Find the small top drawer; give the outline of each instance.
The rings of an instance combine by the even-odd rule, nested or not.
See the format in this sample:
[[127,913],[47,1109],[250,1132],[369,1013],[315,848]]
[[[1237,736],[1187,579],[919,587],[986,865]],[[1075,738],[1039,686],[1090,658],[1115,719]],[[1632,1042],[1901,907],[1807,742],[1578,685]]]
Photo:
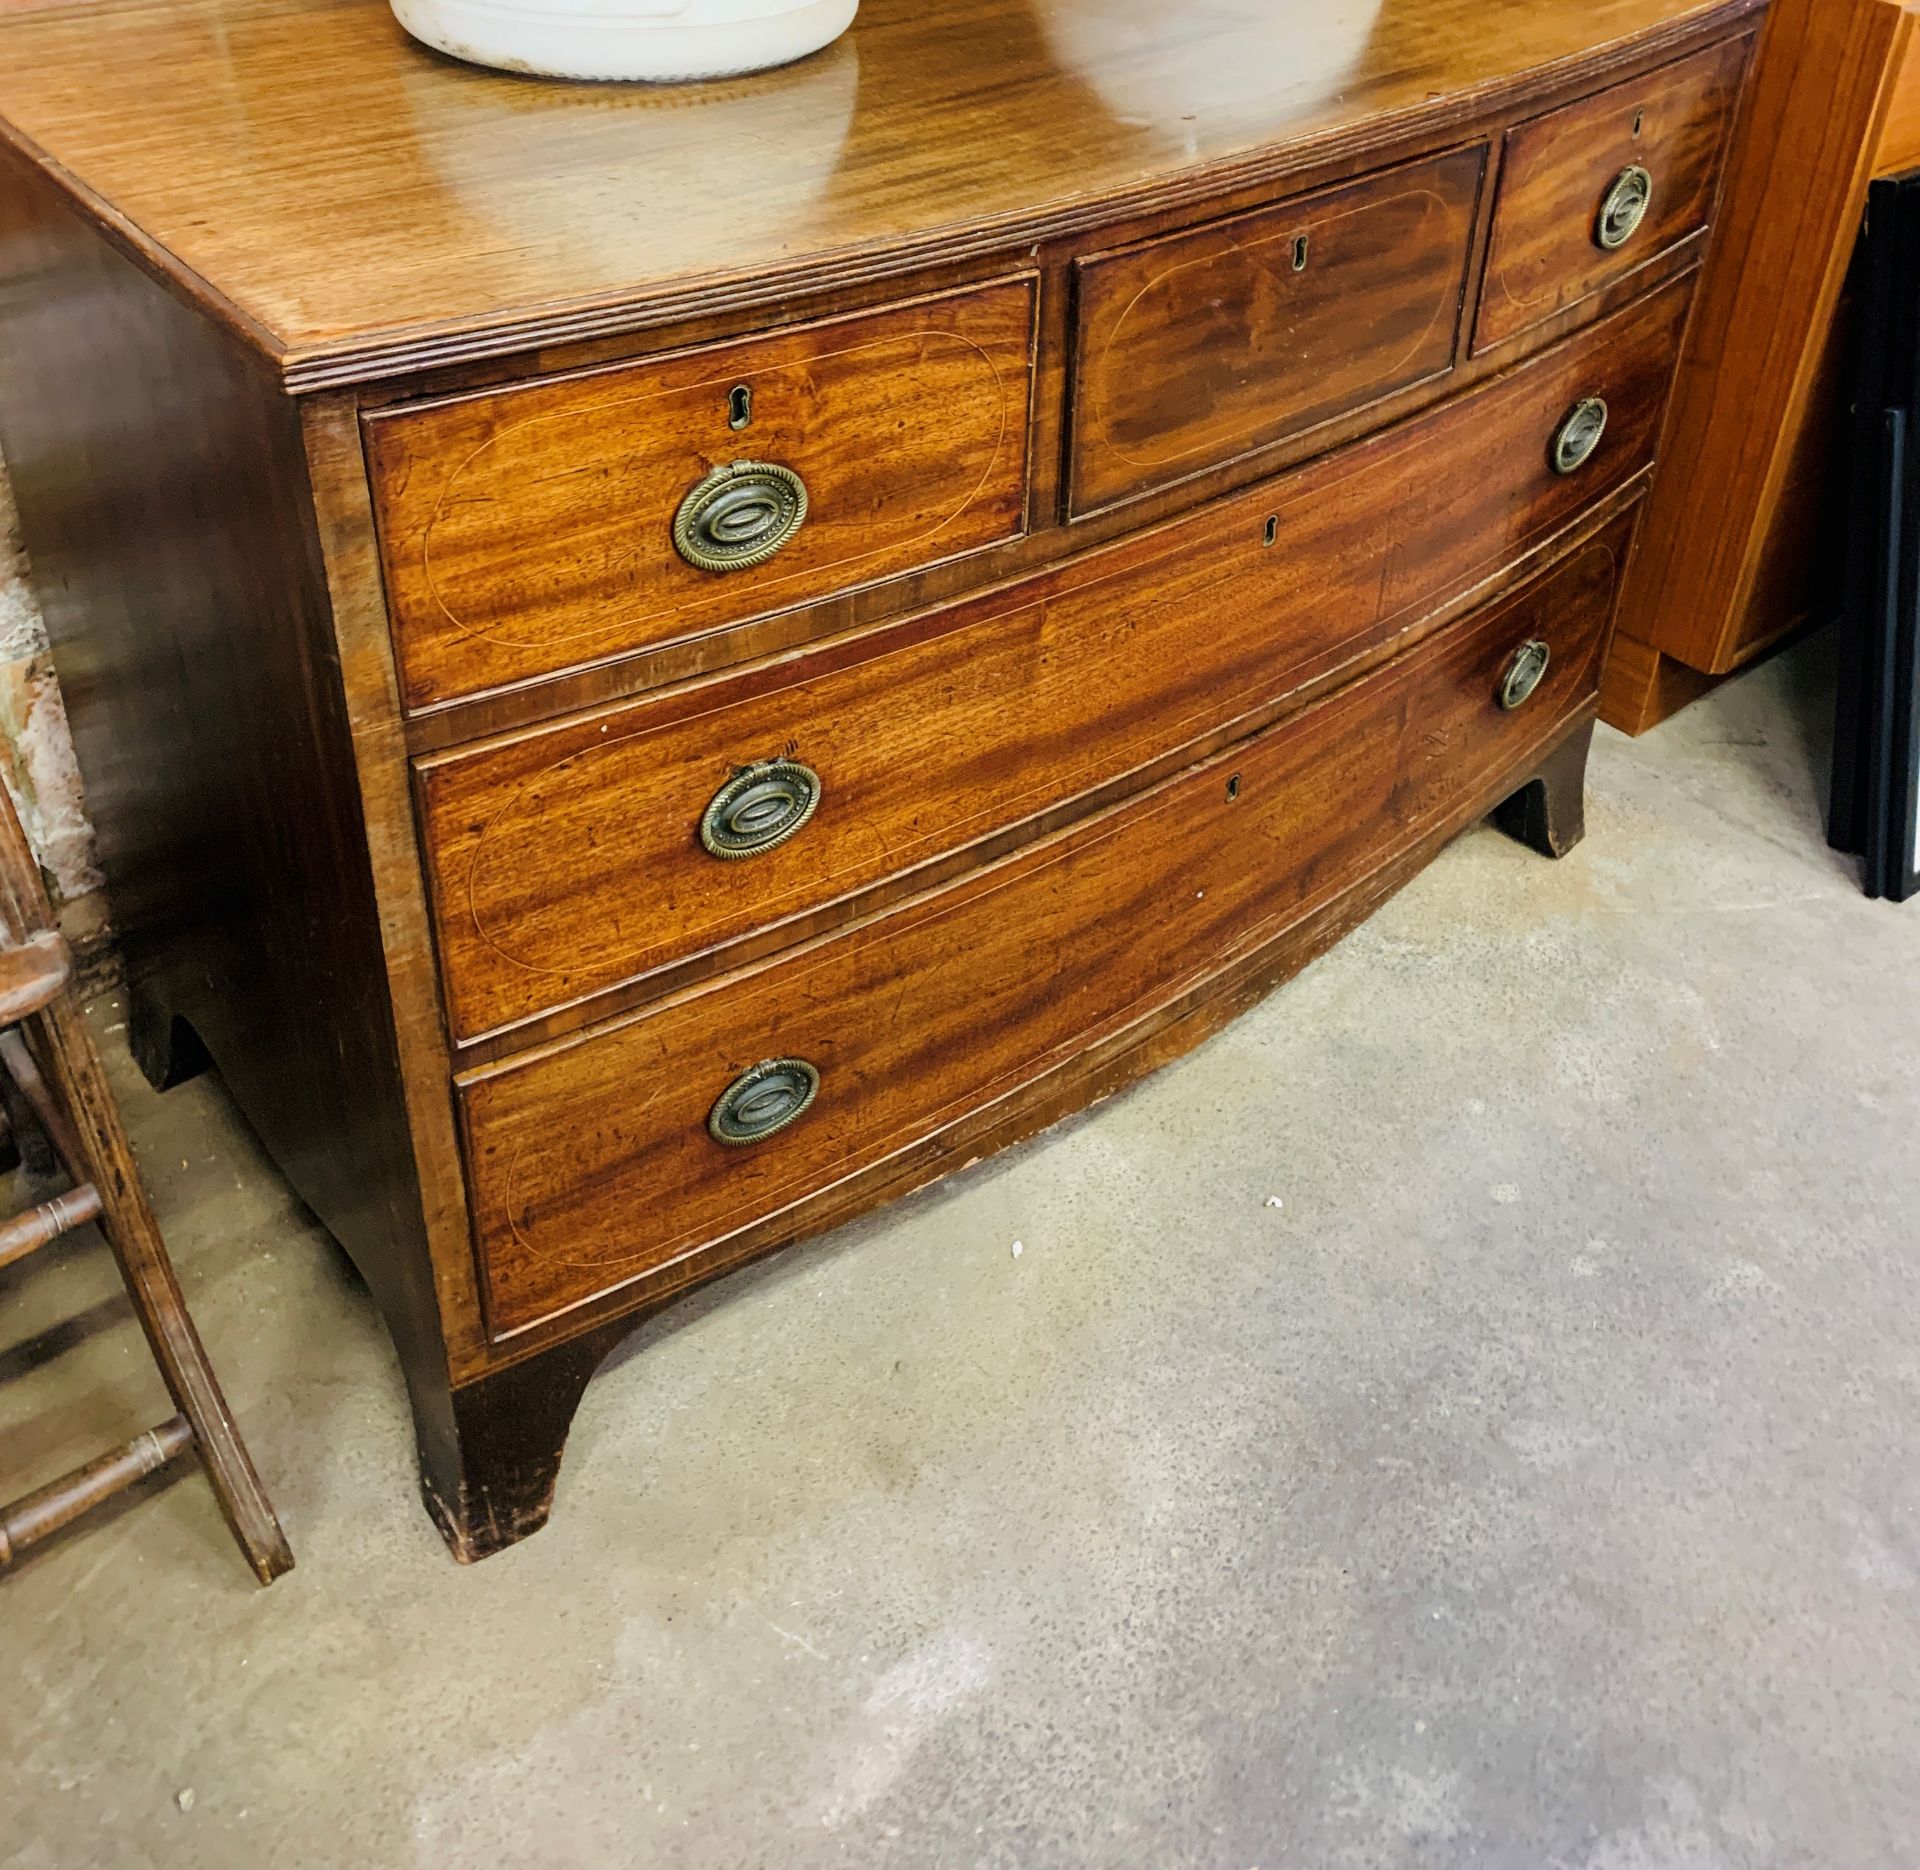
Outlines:
[[404,700],[415,710],[637,651],[827,597],[1019,536],[1025,527],[1035,288],[1028,275],[870,313],[660,358],[369,415],[365,435]]
[[1520,125],[1508,133],[1474,341],[1476,354],[1502,343],[1631,272],[1707,227],[1751,43],[1742,37]]
[[1084,259],[1077,264],[1071,511],[1080,516],[1235,460],[1452,367],[1485,147],[1475,146],[1236,218]]

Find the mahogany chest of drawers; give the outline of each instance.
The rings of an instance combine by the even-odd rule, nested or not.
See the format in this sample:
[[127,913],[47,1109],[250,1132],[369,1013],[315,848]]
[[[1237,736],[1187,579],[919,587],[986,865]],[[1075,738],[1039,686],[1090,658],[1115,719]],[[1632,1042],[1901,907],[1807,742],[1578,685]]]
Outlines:
[[1031,1133],[1191,1046],[1352,926],[1482,813],[1556,856],[1580,834],[1583,763],[1620,580],[1649,478],[1758,16],[1755,0],[1420,0],[1149,10],[1111,0],[869,0],[845,42],[787,72],[675,93],[546,85],[454,67],[403,38],[381,0],[104,1],[0,24],[0,424],[101,837],[143,1066],[163,1083],[210,1057],[288,1177],[354,1257],[390,1324],[414,1402],[427,1504],[458,1556],[483,1556],[547,1516],[569,1418],[595,1365],[638,1320],[698,1282]]

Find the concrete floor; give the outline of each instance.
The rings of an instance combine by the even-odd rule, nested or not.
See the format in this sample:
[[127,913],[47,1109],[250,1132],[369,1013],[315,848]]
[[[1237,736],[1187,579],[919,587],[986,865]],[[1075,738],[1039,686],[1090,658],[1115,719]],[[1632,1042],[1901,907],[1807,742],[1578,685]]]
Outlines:
[[[780,1866],[1503,1866],[1592,1870],[1909,1866],[1920,1860],[1920,911],[1867,903],[1819,833],[1825,697],[1817,645],[1739,682],[1639,744],[1601,734],[1585,846],[1557,868],[1481,829],[1340,949],[1196,1056],[1034,1145],[699,1297],[608,1367],[581,1412],[550,1528],[474,1571],[454,1567],[417,1504],[396,1367],[363,1294],[206,1083],[127,1102],[184,1281],[300,1557],[294,1575],[254,1590],[192,1472],[0,1584],[0,1862],[8,1866]],[[0,1470],[22,1485],[165,1413],[101,1252],[85,1242],[3,1285]],[[43,1364],[34,1333],[78,1307],[71,1345]]]

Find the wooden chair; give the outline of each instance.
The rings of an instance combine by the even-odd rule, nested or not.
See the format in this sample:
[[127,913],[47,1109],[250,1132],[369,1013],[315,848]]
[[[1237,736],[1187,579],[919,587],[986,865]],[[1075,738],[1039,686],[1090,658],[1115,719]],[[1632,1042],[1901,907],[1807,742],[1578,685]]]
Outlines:
[[[0,1574],[31,1547],[192,1449],[197,1449],[229,1526],[262,1584],[294,1565],[289,1546],[240,1438],[183,1300],[72,982],[71,959],[11,800],[0,786],[0,1072],[6,1079],[8,1112],[32,1117],[73,1186],[0,1224],[0,1269],[88,1222],[99,1222],[177,1413],[117,1449],[0,1508]],[[13,1126],[25,1152],[31,1142],[17,1121]]]

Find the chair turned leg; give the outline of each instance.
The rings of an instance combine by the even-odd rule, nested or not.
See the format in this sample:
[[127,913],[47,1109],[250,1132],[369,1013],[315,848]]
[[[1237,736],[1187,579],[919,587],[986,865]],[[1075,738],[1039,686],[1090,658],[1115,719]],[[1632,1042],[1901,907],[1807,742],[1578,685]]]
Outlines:
[[1557,859],[1569,853],[1584,837],[1584,779],[1594,725],[1589,721],[1544,759],[1535,775],[1494,810],[1495,822],[1503,832],[1545,856]]
[[[259,1580],[266,1584],[293,1567],[294,1558],[237,1428],[189,1314],[147,1197],[103,1067],[78,1004],[66,995],[36,1016],[42,1068],[53,1098],[45,1113],[56,1150],[78,1176],[89,1170],[101,1209],[99,1220],[167,1388],[187,1423],[223,1515]],[[31,1065],[9,1068],[17,1082]]]
[[165,1091],[196,1076],[209,1067],[210,1059],[192,1026],[173,1011],[153,988],[130,981],[126,988],[128,1010],[127,1031],[130,1050],[142,1074],[155,1091]]
[[429,1377],[411,1382],[424,1502],[456,1560],[471,1564],[503,1550],[539,1530],[549,1518],[569,1428],[586,1387],[612,1340],[595,1335],[559,1347],[450,1391]]

